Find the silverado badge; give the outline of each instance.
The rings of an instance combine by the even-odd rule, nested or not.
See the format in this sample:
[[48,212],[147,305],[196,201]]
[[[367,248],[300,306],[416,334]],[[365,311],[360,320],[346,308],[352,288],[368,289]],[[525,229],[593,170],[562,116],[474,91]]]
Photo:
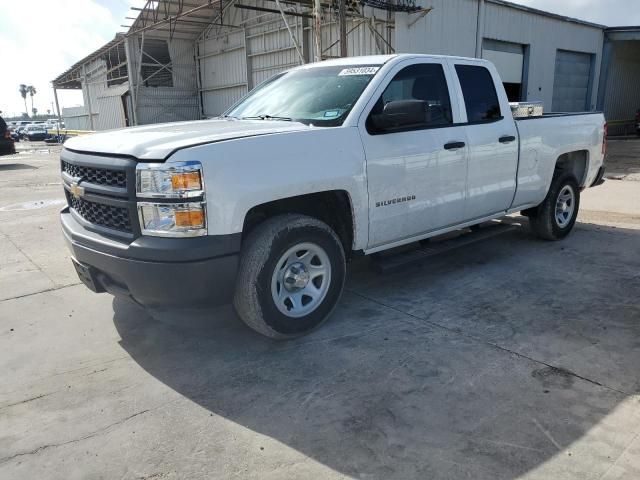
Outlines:
[[416,199],[416,195],[409,195],[405,196],[382,201],[377,201],[375,204],[376,207],[386,206],[391,205],[408,202],[412,201]]

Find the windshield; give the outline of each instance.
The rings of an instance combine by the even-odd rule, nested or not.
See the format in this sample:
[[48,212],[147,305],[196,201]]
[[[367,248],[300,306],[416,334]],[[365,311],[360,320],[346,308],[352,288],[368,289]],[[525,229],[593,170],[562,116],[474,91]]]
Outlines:
[[342,66],[304,68],[284,73],[269,80],[254,90],[238,104],[227,112],[225,116],[243,119],[280,120],[293,120],[317,126],[340,126],[380,66]]

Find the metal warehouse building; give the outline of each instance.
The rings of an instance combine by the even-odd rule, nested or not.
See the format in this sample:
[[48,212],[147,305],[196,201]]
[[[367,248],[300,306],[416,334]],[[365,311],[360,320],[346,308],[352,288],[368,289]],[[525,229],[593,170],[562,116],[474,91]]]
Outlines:
[[397,15],[396,37],[398,49],[405,52],[432,53],[484,58],[494,62],[505,83],[510,101],[542,101],[546,111],[574,111],[595,109],[603,39],[603,26],[566,18],[497,0],[428,0],[433,9],[427,16],[415,22],[407,15]]
[[132,125],[203,118],[218,115],[256,85],[274,74],[300,64],[335,57],[400,52],[429,53],[485,58],[495,63],[503,79],[510,101],[542,101],[546,111],[576,111],[602,109],[621,134],[640,103],[640,27],[610,28],[525,7],[501,0],[380,0],[323,2],[319,0],[149,0],[127,26],[127,31],[53,80],[54,89],[77,88],[83,91],[84,107],[63,110],[66,127],[98,130]]

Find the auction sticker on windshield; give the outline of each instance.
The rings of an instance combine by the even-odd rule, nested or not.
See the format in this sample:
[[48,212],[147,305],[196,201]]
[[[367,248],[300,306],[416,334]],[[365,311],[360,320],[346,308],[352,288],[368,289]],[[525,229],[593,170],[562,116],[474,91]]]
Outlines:
[[340,76],[355,75],[374,75],[378,71],[380,67],[374,67],[370,66],[368,67],[356,67],[346,68],[340,71],[338,75]]

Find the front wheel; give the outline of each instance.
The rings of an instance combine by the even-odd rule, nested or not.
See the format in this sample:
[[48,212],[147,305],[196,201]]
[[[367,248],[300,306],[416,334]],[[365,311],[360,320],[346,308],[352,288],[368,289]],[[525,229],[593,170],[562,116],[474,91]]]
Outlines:
[[546,198],[541,205],[529,212],[530,227],[537,236],[546,240],[558,240],[567,236],[573,228],[577,218],[580,202],[580,189],[575,177],[570,172],[555,176]]
[[274,216],[258,226],[249,235],[243,245],[234,299],[234,306],[239,316],[249,327],[266,336],[278,339],[292,338],[307,333],[323,323],[336,306],[343,290],[346,267],[344,249],[335,232],[326,224],[314,218],[296,214]]

